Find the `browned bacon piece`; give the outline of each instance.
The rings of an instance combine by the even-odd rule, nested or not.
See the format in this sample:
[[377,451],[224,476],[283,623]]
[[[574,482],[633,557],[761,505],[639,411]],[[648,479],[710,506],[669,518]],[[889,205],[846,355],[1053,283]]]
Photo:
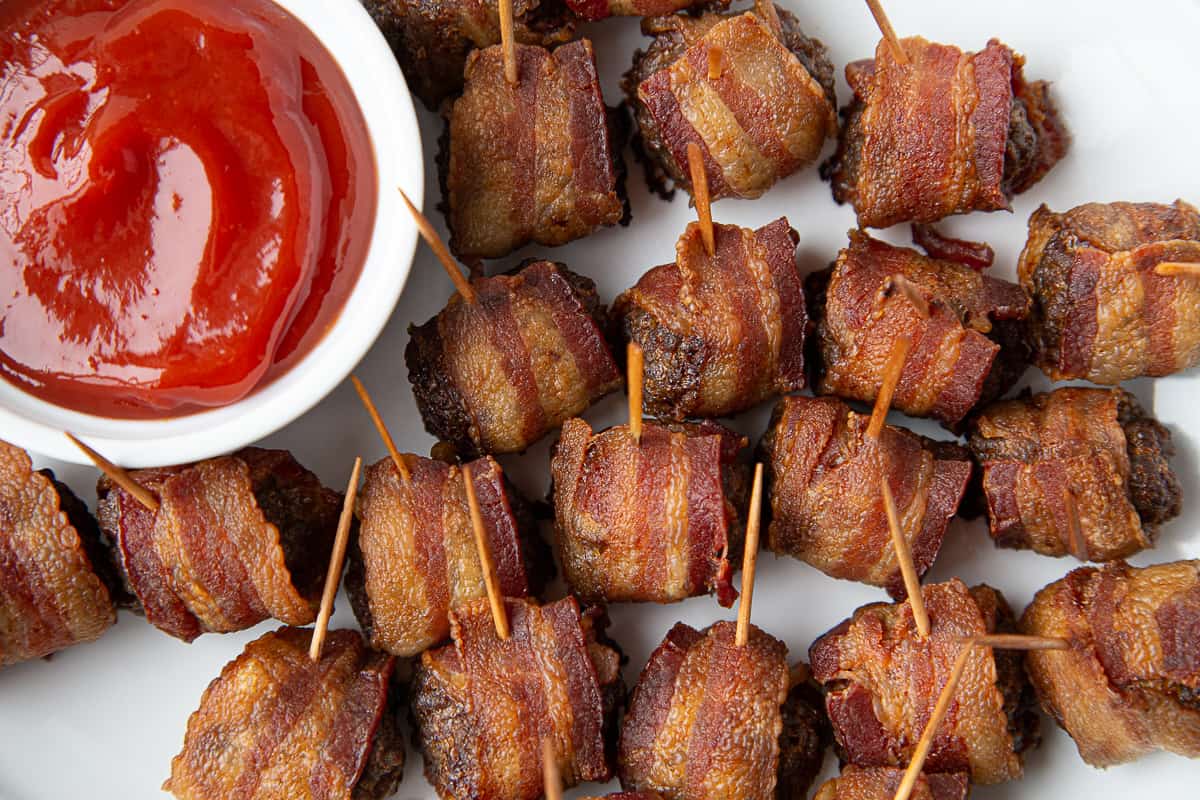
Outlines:
[[1065,155],[1070,139],[1043,81],[1027,83],[1022,74],[1024,58],[993,38],[982,51],[973,53],[915,37],[901,40],[910,65],[898,64],[886,40],[879,43],[874,60],[851,62],[844,71],[855,98],[841,111],[844,121],[836,155],[821,168],[824,176],[831,179],[835,201],[853,204],[861,227],[885,228],[900,222],[933,222],[952,214],[1009,209],[1009,198],[1030,188]]
[[701,8],[705,9],[724,8],[730,4],[730,0],[565,0],[567,6],[576,16],[588,21],[595,21],[614,16],[630,16],[651,17],[670,14],[680,11]]
[[410,330],[411,338],[405,356],[414,393],[427,429],[438,438],[454,445],[462,456],[522,451],[566,420],[583,412],[591,403],[622,385],[621,376],[605,338],[608,313],[597,297],[594,283],[558,264],[538,260],[511,274],[472,280],[478,302],[468,304],[457,294],[435,318]]
[[662,796],[655,792],[618,792],[616,793],[611,793],[602,797],[592,796],[581,798],[581,800],[665,800]]
[[[1070,388],[994,403],[973,420],[970,446],[983,469],[983,486],[987,499],[991,534],[999,546],[1030,549],[1049,556],[1072,555],[1082,560],[1107,561],[1128,556],[1153,545],[1160,524],[1180,514],[1181,486],[1167,460],[1174,452],[1169,431],[1141,409],[1135,398],[1123,389]],[[1072,522],[1069,510],[1073,504],[1077,518]]]
[[[923,586],[923,598],[933,628],[927,639],[919,636],[909,603],[866,605],[814,643],[810,651],[814,677],[826,688],[826,705],[843,762],[860,765],[906,768],[966,637],[1013,630],[1014,622],[1008,605],[998,591],[983,585],[969,589],[956,578],[950,582]],[[1039,743],[1038,720],[1032,691],[1024,677],[1019,653],[974,647],[945,719],[936,734],[925,768],[929,772],[969,772],[972,783],[993,784],[1021,777],[1024,751]]]
[[[389,43],[403,71],[410,90],[432,110],[437,110],[442,101],[462,91],[464,70],[470,51],[502,43],[497,1],[493,0],[362,0]],[[563,3],[556,0],[513,0],[514,39],[521,44],[547,47],[568,41],[574,36],[575,24]]]
[[774,552],[795,557],[834,577],[885,587],[896,599],[905,597],[904,582],[892,542],[881,490],[881,481],[886,480],[892,492],[918,576],[923,575],[937,557],[949,522],[955,515],[972,473],[969,452],[954,443],[932,441],[901,428],[886,425],[877,441],[865,435],[870,417],[858,414],[837,398],[787,397],[778,403],[761,446],[767,477],[771,514],[766,546]]
[[117,621],[113,602],[116,580],[95,523],[82,502],[48,470],[35,471],[26,451],[0,440],[0,667],[47,655],[75,644],[95,640]]
[[313,622],[342,504],[340,494],[326,488],[286,451],[246,448],[233,454],[188,465],[133,471],[130,476],[160,499],[158,512],[149,510],[103,476],[97,485],[100,529],[117,555],[129,590],[149,622],[169,634],[190,642],[202,633],[240,631],[272,617],[293,626]]
[[826,139],[836,134],[833,70],[822,42],[804,35],[794,15],[777,6],[781,30],[778,35],[753,12],[730,14],[708,13],[699,16],[679,14],[643,20],[642,30],[654,39],[646,52],[638,52],[623,85],[635,113],[650,186],[666,196],[668,183],[691,190],[687,153],[689,142],[700,146],[711,197],[759,197],[779,180],[815,162]]
[[422,654],[411,694],[418,743],[425,756],[425,775],[443,800],[469,797],[478,800],[537,800],[542,797],[542,744],[549,741],[565,788],[585,781],[608,781],[613,773],[606,754],[606,739],[612,735],[615,711],[625,694],[619,671],[620,654],[603,636],[604,619],[594,611],[581,613],[576,601],[569,597],[544,606],[509,598],[505,602],[512,635],[504,641],[497,637],[487,599],[477,600],[450,612],[453,643]]
[[[412,479],[402,479],[390,457],[368,467],[359,500],[360,533],[350,550],[345,585],[359,623],[373,647],[400,656],[413,656],[450,637],[449,610],[486,594],[468,508],[462,469],[440,461],[408,455],[403,457]],[[487,456],[468,464],[502,594],[513,598],[539,595],[552,568],[547,547],[539,536],[530,510],[494,460]]]
[[620,153],[622,141],[618,115],[611,119],[601,94],[591,42],[582,38],[551,51],[539,46],[515,45],[519,79],[515,86],[506,81],[502,46],[495,46],[473,52],[467,59],[464,91],[449,111],[440,160],[451,251],[467,262],[502,257],[531,242],[552,247],[586,236],[598,228],[628,221]]
[[1179,561],[1142,568],[1119,562],[1098,567],[1080,567],[1040,591],[1021,619],[1021,629],[1028,634],[1065,638],[1072,643],[1070,650],[1031,652],[1026,655],[1027,669],[1043,706],[1074,739],[1082,758],[1093,767],[1106,767],[1131,761],[1160,748],[1191,758],[1200,758],[1200,561]]
[[405,751],[395,709],[389,700],[394,658],[369,650],[356,630],[329,630],[318,662],[309,659],[310,629],[285,627],[252,641],[205,690],[198,709],[189,719],[182,751],[173,759],[171,775],[162,788],[181,800],[221,800],[249,796],[262,800],[381,800],[394,792],[402,777]]
[[699,224],[691,223],[676,245],[676,262],[652,269],[615,301],[614,312],[627,338],[640,344],[645,354],[644,401],[648,413],[671,419],[730,416],[775,396],[805,388],[804,345],[808,322],[802,283],[794,261],[798,236],[783,217],[755,231],[731,225],[714,224],[715,252],[710,257],[705,250]]
[[[1032,302],[1019,286],[982,274],[963,264],[929,258],[912,249],[893,246],[859,231],[851,231],[849,246],[842,250],[831,269],[810,275],[807,293],[811,314],[817,322],[816,347],[822,362],[816,366],[816,391],[874,403],[894,341],[901,336],[911,337],[912,345],[893,398],[893,407],[912,416],[931,416],[954,428],[976,406],[1001,396],[1026,369],[1028,354],[1025,326]],[[928,317],[894,285],[898,275],[917,287],[929,306]]]
[[1200,262],[1200,211],[1179,199],[1173,204],[1134,203],[1084,204],[1059,215],[1043,205],[1029,219],[1029,237],[1019,262],[1020,282],[1035,298],[1032,323],[1037,365],[1055,381],[1080,378],[1110,386],[1141,376],[1164,376],[1200,364],[1200,281],[1193,277],[1158,275],[1156,265],[1165,262]]
[[566,422],[552,461],[557,547],[568,586],[585,602],[649,601],[672,602],[715,591],[721,604],[729,607],[738,594],[731,585],[732,565],[740,562],[749,472],[747,465],[738,461],[739,452],[748,445],[744,438],[713,422],[697,424],[644,424],[640,442],[624,424],[595,434],[587,422],[578,418]]
[[[846,764],[839,776],[828,781],[819,788],[813,800],[893,800],[904,775],[905,769],[890,767],[860,767]],[[910,795],[911,800],[965,800],[969,793],[969,779],[966,773],[921,773]]]
[[650,657],[634,691],[621,733],[618,754],[621,783],[624,788],[656,791],[668,800],[706,800],[717,797],[744,800],[801,800],[821,766],[828,739],[826,723],[819,709],[821,695],[805,680],[791,687],[785,644],[752,625],[746,645],[736,646],[734,622],[718,622],[701,632],[679,622]]

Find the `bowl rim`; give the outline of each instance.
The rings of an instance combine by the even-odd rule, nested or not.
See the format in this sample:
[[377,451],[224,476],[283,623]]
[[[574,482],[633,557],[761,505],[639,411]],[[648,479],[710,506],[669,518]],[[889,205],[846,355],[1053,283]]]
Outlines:
[[364,119],[377,170],[375,219],[361,274],[333,325],[309,352],[277,377],[234,403],[182,416],[153,419],[118,419],[77,412],[39,399],[9,381],[0,379],[0,438],[45,456],[79,464],[91,463],[62,433],[70,430],[114,462],[131,468],[195,461],[236,450],[272,434],[313,408],[344,380],[374,344],[392,315],[411,270],[417,242],[417,228],[402,208],[398,187],[422,205],[425,185],[423,150],[414,104],[398,64],[384,38],[359,0],[270,0],[297,18],[322,43],[344,74]]

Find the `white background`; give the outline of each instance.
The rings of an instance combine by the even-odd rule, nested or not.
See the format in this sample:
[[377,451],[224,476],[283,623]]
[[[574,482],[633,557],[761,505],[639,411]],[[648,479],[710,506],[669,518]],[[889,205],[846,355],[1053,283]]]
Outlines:
[[[997,252],[996,274],[1011,278],[1029,214],[1043,201],[1058,211],[1086,201],[1189,199],[1200,203],[1200,163],[1192,144],[1200,137],[1200,68],[1197,56],[1200,4],[1183,0],[1152,0],[1145,2],[892,0],[887,4],[897,31],[977,49],[996,36],[1028,56],[1027,77],[1049,79],[1075,139],[1069,156],[1007,212],[954,219],[944,227],[953,234],[989,241]],[[135,616],[122,612],[119,623],[99,641],[0,673],[0,798],[155,798],[204,687],[246,642],[274,626],[270,623],[236,635],[206,635],[189,646],[160,633]],[[1024,781],[974,790],[975,798],[1142,796],[1194,798],[1200,766],[1162,753],[1102,773],[1082,764],[1070,739],[1046,719],[1043,746],[1029,756]],[[637,165],[630,163],[631,228],[608,230],[548,254],[595,280],[607,302],[648,268],[673,259],[675,240],[691,216],[684,196],[669,204],[647,194]],[[865,603],[885,598],[880,590],[830,579],[802,563],[765,554],[759,563],[754,622],[787,642],[794,658],[804,658],[811,641]],[[421,248],[407,289],[385,333],[358,369],[380,406],[401,448],[424,454],[432,443],[417,414],[402,361],[408,323],[424,321],[439,310],[452,289],[427,249]],[[786,180],[756,202],[729,200],[714,205],[715,219],[754,227],[785,214],[801,236],[798,258],[803,273],[823,267],[834,257],[854,219],[849,209],[836,207],[813,168]],[[1173,430],[1178,453],[1173,463],[1185,487],[1185,514],[1163,528],[1159,547],[1132,560],[1139,565],[1200,555],[1197,403],[1200,378],[1193,374],[1128,386]],[[288,449],[332,486],[343,487],[355,454],[374,460],[385,454],[350,387],[342,386],[310,413],[263,443]],[[986,581],[1002,589],[1018,613],[1041,586],[1062,576],[1074,562],[994,549],[981,524],[954,522],[929,580]],[[864,4],[853,0],[785,0],[807,31],[827,43],[839,77],[839,105],[849,96],[840,71],[848,61],[872,55],[878,35]],[[672,606],[625,605],[612,608],[613,634],[630,656],[625,675],[631,686],[649,653],[677,619],[699,626],[735,615],[708,597]],[[642,40],[634,20],[617,20],[586,27],[595,44],[606,98],[616,104],[619,78]],[[501,459],[519,484],[534,498],[547,491],[549,437],[522,456]],[[433,156],[440,120],[422,108],[428,209],[439,201]],[[396,798],[434,798],[420,774],[421,758],[410,749],[408,771]],[[94,472],[87,468],[51,463],[88,503],[94,503]],[[624,395],[613,395],[586,413],[594,425],[612,424],[623,415]],[[732,423],[756,440],[766,423],[767,405]],[[344,598],[334,618],[334,626],[356,625]],[[945,436],[935,426],[911,422],[920,432]],[[907,244],[907,231],[895,230],[887,238]],[[506,269],[532,250],[492,266]],[[1031,372],[1026,378],[1043,387],[1045,380]],[[837,767],[829,755],[826,775]],[[409,226],[407,218],[384,223]]]

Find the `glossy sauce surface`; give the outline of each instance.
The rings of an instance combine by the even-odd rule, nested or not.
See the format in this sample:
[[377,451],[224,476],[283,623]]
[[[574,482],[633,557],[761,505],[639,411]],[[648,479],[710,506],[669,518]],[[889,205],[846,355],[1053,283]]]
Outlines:
[[0,0],[0,370],[6,379],[49,401],[73,409],[115,417],[168,416],[233,402],[286,369],[313,346],[333,323],[360,272],[374,221],[375,169],[365,122],[337,65],[312,34],[290,15],[264,0]]

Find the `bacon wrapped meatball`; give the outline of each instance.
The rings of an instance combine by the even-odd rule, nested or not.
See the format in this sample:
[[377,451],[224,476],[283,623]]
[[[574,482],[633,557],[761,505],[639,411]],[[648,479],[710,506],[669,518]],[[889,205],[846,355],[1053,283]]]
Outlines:
[[1008,209],[1011,197],[1027,190],[1066,154],[1069,137],[1044,81],[1026,82],[1022,73],[1024,58],[993,38],[982,51],[972,53],[912,36],[900,42],[910,63],[900,65],[886,41],[879,42],[874,59],[851,62],[844,71],[855,97],[842,111],[843,124],[836,154],[821,170],[832,182],[834,200],[854,205],[860,227],[884,228],[900,222],[932,222],[953,214]]
[[[982,467],[991,534],[999,546],[1033,550],[1048,556],[1072,555],[1084,561],[1108,561],[1129,556],[1153,545],[1160,524],[1180,514],[1181,487],[1167,460],[1174,453],[1170,432],[1142,409],[1133,396],[1121,389],[1070,388],[994,403],[971,422],[970,448]],[[1078,518],[1069,518],[1072,504]]]
[[[403,457],[412,479],[403,479],[389,457],[368,467],[359,498],[359,534],[349,550],[345,587],[362,629],[373,647],[400,656],[413,656],[450,637],[449,610],[486,594],[466,497],[463,468],[435,460],[408,455]],[[539,536],[530,510],[494,460],[486,456],[467,465],[480,508],[489,551],[494,560],[501,593],[509,597],[539,596],[553,568],[548,549]]]
[[609,315],[596,296],[595,283],[558,264],[537,260],[510,274],[472,280],[478,302],[469,303],[456,294],[438,315],[421,326],[412,328],[405,356],[417,404],[429,433],[453,445],[463,457],[475,457],[483,453],[518,453],[623,383],[605,337]]
[[937,557],[949,522],[955,515],[973,470],[968,451],[953,443],[932,441],[899,427],[885,426],[877,440],[865,436],[870,417],[857,414],[837,398],[789,397],[779,401],[761,445],[771,511],[767,542],[769,550],[798,558],[831,576],[884,587],[897,599],[905,596],[903,579],[892,543],[880,483],[887,480],[918,575],[923,575]]
[[[874,403],[894,341],[901,336],[911,337],[911,347],[893,399],[893,407],[911,416],[935,418],[955,428],[974,407],[1001,396],[1024,372],[1028,359],[1026,323],[1032,301],[1019,286],[983,274],[963,264],[926,257],[914,250],[890,245],[859,231],[851,231],[849,247],[841,251],[832,268],[810,275],[807,290],[811,316],[817,321],[814,350],[820,359],[816,367],[816,392]],[[902,293],[895,290],[897,277],[908,280],[926,301],[928,316]]]
[[233,454],[188,465],[133,471],[132,478],[157,496],[161,506],[154,512],[103,476],[97,486],[99,527],[115,553],[138,611],[162,631],[189,642],[203,633],[241,631],[272,617],[293,626],[313,622],[342,506],[340,493],[327,489],[286,451],[246,448]]
[[1200,758],[1200,561],[1180,561],[1137,569],[1123,562],[1077,569],[1039,591],[1021,619],[1021,629],[1027,634],[1066,638],[1071,644],[1070,650],[1029,652],[1025,664],[1043,707],[1075,741],[1082,759],[1094,767],[1106,767],[1135,760],[1159,748],[1191,758]]
[[747,443],[744,438],[713,422],[697,424],[645,424],[639,441],[624,424],[595,434],[587,422],[576,417],[565,424],[552,461],[556,543],[566,580],[572,592],[588,603],[626,601],[672,602],[715,591],[721,604],[729,607],[738,594],[731,585],[732,565],[740,561],[749,469],[737,456]]
[[719,621],[702,632],[678,623],[651,656],[634,691],[621,733],[617,759],[623,788],[656,791],[668,800],[707,800],[718,797],[745,800],[802,800],[821,766],[829,738],[817,688],[809,682],[807,666],[802,664],[790,674],[786,661],[787,645],[752,625],[746,645],[735,644],[736,623]]
[[506,81],[502,48],[497,46],[473,52],[466,61],[464,93],[451,106],[439,160],[451,250],[466,263],[504,256],[531,242],[554,247],[585,236],[599,228],[629,221],[620,151],[624,140],[623,115],[607,110],[600,89],[591,42],[584,38],[549,51],[543,47],[516,45],[519,81],[515,86]]
[[800,390],[805,387],[804,344],[808,325],[802,282],[795,264],[795,248],[799,237],[783,217],[755,231],[730,225],[714,225],[715,251],[710,257],[705,250],[699,224],[691,223],[676,245],[676,262],[651,269],[615,302],[614,313],[627,339],[639,343],[645,354],[644,404],[649,414],[670,419],[729,416],[776,395]]
[[381,800],[395,792],[403,773],[405,750],[394,703],[389,701],[394,658],[369,650],[356,630],[329,630],[318,662],[309,658],[312,630],[285,627],[254,640],[205,690],[198,710],[190,716],[182,751],[172,761],[171,775],[162,788],[181,800],[218,800],[252,796],[261,800]]
[[[861,767],[846,765],[839,776],[828,781],[819,788],[813,800],[893,800],[903,778],[905,769],[890,767]],[[969,792],[968,775],[961,773],[921,773],[910,795],[911,800],[965,800]]]
[[816,161],[826,139],[837,134],[833,71],[822,42],[804,35],[794,15],[776,6],[781,29],[777,31],[751,11],[733,14],[671,15],[643,20],[642,31],[654,40],[645,52],[639,50],[624,82],[626,95],[635,112],[640,143],[634,148],[646,162],[647,180],[652,188],[669,197],[669,184],[692,191],[686,147],[693,142],[701,148],[711,197],[759,197],[776,182]]
[[550,742],[565,787],[588,781],[608,781],[613,773],[607,751],[615,729],[615,711],[625,696],[619,670],[620,654],[602,634],[606,621],[597,611],[580,612],[577,602],[571,597],[542,606],[516,599],[505,600],[511,630],[509,639],[501,640],[496,634],[487,599],[477,600],[450,612],[453,643],[423,653],[414,680],[411,696],[418,743],[424,754],[426,777],[443,800],[468,797],[483,800],[539,800],[542,796],[542,742]]
[[[400,64],[410,89],[429,108],[436,111],[444,99],[461,92],[464,81],[464,69],[471,50],[501,44],[501,32],[497,1],[493,0],[361,0],[387,40]],[[548,47],[569,41],[574,35],[575,23],[562,0],[513,0],[514,38],[520,44]]]
[[[985,585],[969,588],[957,580],[922,587],[932,633],[923,639],[918,633],[909,603],[866,605],[818,640],[809,649],[814,677],[825,687],[827,708],[842,761],[860,766],[906,767],[966,638],[1014,629],[1013,616],[1001,593]],[[931,772],[967,772],[973,783],[993,784],[1021,777],[1024,752],[1040,743],[1034,693],[1023,675],[1020,653],[974,647],[945,718],[935,736],[924,770]]]
[[114,595],[119,596],[119,584],[95,523],[85,505],[48,470],[34,471],[28,453],[15,446],[0,440],[0,667],[48,655],[75,644],[95,640],[116,622]]
[[1159,377],[1192,367],[1200,361],[1200,281],[1192,277],[1158,275],[1154,268],[1162,262],[1200,262],[1200,211],[1180,200],[1171,205],[1140,203],[1084,204],[1059,215],[1042,205],[1029,219],[1029,237],[1019,261],[1019,280],[1034,298],[1032,325],[1037,365],[1054,380],[1083,379],[1109,386],[1141,376]]

